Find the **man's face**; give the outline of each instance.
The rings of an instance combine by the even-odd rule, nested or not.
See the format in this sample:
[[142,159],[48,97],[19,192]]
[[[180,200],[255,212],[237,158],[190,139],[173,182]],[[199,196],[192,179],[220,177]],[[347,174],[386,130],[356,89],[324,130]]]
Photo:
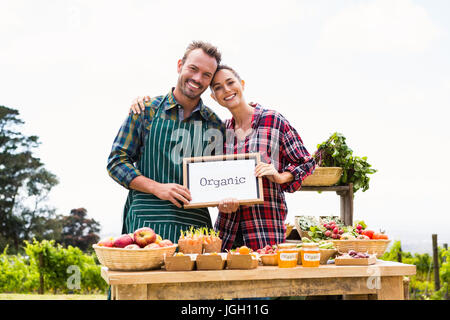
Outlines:
[[178,62],[178,70],[179,76],[177,85],[179,88],[182,94],[191,99],[197,99],[208,87],[217,68],[217,62],[215,58],[209,56],[201,49],[195,49],[189,53],[184,63],[180,59]]

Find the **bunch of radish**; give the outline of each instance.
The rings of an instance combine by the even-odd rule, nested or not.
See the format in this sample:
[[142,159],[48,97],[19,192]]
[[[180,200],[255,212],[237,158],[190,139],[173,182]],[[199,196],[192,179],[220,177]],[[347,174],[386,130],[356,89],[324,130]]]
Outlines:
[[344,233],[344,230],[340,227],[337,225],[335,221],[331,221],[328,223],[324,223],[323,226],[324,227],[327,229],[324,233],[325,236],[331,238],[336,239],[340,239],[342,234]]
[[270,246],[272,245],[266,245],[265,247],[257,250],[257,253],[260,254],[275,254],[277,251],[277,247],[276,245]]

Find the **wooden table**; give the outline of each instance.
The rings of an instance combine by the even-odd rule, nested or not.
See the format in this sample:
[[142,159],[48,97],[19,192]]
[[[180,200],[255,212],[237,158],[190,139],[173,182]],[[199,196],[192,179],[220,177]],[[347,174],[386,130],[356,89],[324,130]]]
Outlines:
[[346,266],[322,265],[317,268],[307,268],[299,266],[287,269],[269,266],[259,266],[255,269],[248,270],[178,271],[155,270],[142,272],[128,272],[110,271],[104,266],[101,272],[102,276],[111,287],[111,298],[120,300],[201,299],[223,299],[253,297],[302,296],[327,295],[343,295],[347,299],[367,299],[404,300],[403,277],[416,274],[416,266],[379,260],[375,265],[367,266]]

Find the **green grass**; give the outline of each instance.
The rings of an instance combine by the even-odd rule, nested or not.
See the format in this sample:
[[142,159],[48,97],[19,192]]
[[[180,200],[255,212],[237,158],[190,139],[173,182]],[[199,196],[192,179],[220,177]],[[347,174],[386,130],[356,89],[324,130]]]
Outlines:
[[83,295],[75,294],[45,294],[41,295],[37,294],[8,294],[0,293],[0,300],[106,300],[108,295],[96,294]]

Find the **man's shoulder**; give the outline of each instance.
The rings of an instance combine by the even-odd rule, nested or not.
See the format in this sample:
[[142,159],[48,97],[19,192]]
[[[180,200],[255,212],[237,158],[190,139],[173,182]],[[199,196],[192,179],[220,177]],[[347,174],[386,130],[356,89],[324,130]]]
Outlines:
[[224,123],[218,115],[209,107],[205,105],[203,105],[202,110],[203,108],[202,112],[206,115],[207,120],[211,122],[217,126],[223,126],[224,124]]
[[154,109],[158,107],[160,103],[165,96],[163,95],[158,95],[160,96],[151,97],[150,100],[146,101],[144,101],[144,106],[150,108]]

